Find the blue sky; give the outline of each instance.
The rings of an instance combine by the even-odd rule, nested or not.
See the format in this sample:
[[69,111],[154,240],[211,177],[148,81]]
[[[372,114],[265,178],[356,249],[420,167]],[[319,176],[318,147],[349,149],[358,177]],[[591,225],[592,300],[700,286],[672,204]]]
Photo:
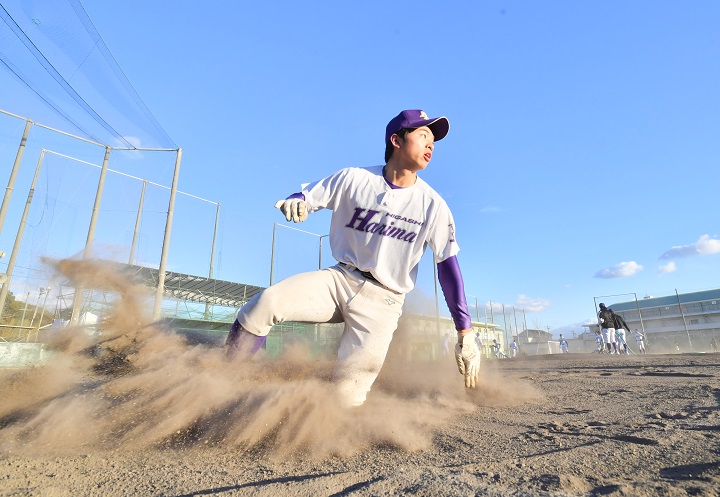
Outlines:
[[[446,199],[454,214],[468,300],[526,309],[527,326],[569,332],[594,316],[594,297],[636,293],[638,298],[716,288],[720,279],[720,233],[716,203],[720,174],[720,4],[714,1],[682,2],[648,1],[575,2],[571,1],[402,2],[168,2],[83,0],[82,5],[130,82],[174,142],[183,149],[180,190],[223,205],[215,277],[266,286],[273,222],[285,222],[273,208],[274,201],[298,190],[300,185],[347,166],[368,166],[382,163],[385,123],[404,108],[422,108],[431,116],[447,115],[451,133],[436,148],[432,163],[422,176]],[[206,272],[215,205],[188,201],[184,212],[176,214],[169,265],[172,270],[200,274]],[[317,266],[317,237],[279,228],[275,279]],[[0,72],[0,108],[41,121],[43,112],[31,95]],[[116,168],[169,185],[174,158],[165,155],[149,168],[119,158]],[[23,124],[0,118],[2,160],[13,155]],[[434,298],[432,263],[427,256],[420,271],[416,303]],[[14,232],[26,190],[19,188],[0,241],[9,254],[8,232]],[[318,212],[299,228],[325,235],[330,215]],[[155,253],[160,221],[145,236],[147,251]],[[121,245],[128,242],[127,227],[121,236],[98,241]],[[98,164],[103,153],[87,152]],[[332,263],[326,246],[324,265]]]

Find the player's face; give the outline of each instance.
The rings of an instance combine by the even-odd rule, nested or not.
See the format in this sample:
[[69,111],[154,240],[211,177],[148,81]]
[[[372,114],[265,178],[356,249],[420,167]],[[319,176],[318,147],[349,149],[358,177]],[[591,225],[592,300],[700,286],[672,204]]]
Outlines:
[[425,126],[416,129],[406,135],[404,140],[400,140],[401,144],[400,149],[395,152],[401,155],[403,164],[409,169],[416,171],[425,169],[431,160],[434,148],[434,136],[430,128]]

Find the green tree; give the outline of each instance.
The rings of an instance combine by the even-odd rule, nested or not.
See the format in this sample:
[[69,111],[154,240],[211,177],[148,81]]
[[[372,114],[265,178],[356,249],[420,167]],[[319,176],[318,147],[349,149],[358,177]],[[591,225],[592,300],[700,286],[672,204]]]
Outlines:
[[[12,292],[8,292],[2,316],[0,319],[0,325],[18,326],[22,325],[29,326],[30,320],[34,313],[39,317],[42,312],[42,307],[38,307],[32,304],[17,300],[15,296]],[[52,314],[46,311],[42,324],[47,324],[53,320]],[[23,315],[25,312],[25,322],[21,323]]]
[[22,312],[22,307],[23,303],[18,302],[12,292],[8,292],[6,299],[5,306],[3,312],[2,319],[0,319],[0,322],[4,324],[15,324],[15,320],[18,319],[18,309]]

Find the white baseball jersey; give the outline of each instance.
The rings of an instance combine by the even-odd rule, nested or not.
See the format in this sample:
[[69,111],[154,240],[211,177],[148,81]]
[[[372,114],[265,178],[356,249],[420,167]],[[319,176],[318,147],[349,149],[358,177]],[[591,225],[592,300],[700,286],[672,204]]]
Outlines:
[[448,206],[438,193],[419,177],[412,187],[392,189],[383,177],[383,165],[366,168],[345,168],[324,179],[301,186],[310,213],[325,208],[333,210],[329,238],[333,257],[340,262],[349,264],[363,271],[368,271],[383,285],[397,292],[406,293],[413,289],[417,273],[417,266],[428,244],[434,254],[436,264],[458,254],[459,248],[455,240],[454,220]]

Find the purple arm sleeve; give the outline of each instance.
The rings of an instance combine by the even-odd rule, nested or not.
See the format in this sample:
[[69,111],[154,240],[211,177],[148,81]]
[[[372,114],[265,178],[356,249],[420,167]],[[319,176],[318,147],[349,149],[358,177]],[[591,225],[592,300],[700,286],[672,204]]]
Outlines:
[[437,264],[438,272],[438,278],[447,304],[456,327],[458,331],[471,328],[472,324],[469,314],[464,289],[464,284],[457,257],[453,256]]
[[304,194],[300,192],[296,193],[295,193],[287,197],[286,200],[291,199],[300,199],[304,201],[306,200]]

